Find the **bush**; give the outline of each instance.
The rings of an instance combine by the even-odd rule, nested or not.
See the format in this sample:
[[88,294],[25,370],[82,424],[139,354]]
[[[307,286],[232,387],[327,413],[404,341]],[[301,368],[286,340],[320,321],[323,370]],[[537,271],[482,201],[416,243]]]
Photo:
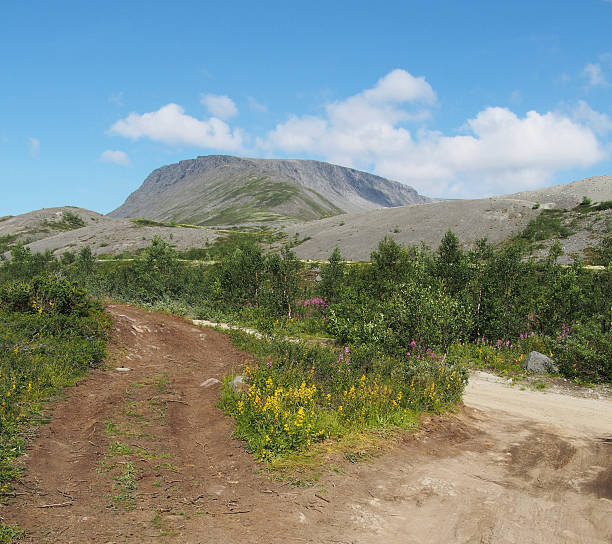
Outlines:
[[18,281],[0,284],[0,309],[10,312],[25,312],[43,314],[68,314],[86,315],[94,303],[82,288],[64,278],[44,275],[33,278],[30,282]]
[[555,359],[564,375],[591,382],[612,382],[612,329],[609,318],[600,315],[573,326],[568,334],[563,334],[555,354]]

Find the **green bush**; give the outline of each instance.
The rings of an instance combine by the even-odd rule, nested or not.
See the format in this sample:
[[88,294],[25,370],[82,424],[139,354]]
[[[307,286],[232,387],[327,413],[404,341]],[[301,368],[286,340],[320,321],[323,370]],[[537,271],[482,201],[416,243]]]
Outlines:
[[609,317],[599,315],[583,322],[575,324],[567,334],[562,334],[555,355],[555,359],[564,375],[591,382],[612,382],[612,328]]

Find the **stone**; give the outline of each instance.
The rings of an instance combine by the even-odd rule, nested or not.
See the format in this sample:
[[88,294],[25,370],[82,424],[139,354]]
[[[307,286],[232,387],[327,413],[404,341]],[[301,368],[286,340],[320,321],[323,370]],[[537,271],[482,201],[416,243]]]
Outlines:
[[523,368],[530,371],[538,373],[545,373],[549,372],[558,373],[559,369],[555,362],[549,357],[536,351],[531,351],[523,364]]
[[248,390],[248,385],[245,383],[244,378],[242,375],[238,375],[233,379],[232,384],[233,388],[237,391],[239,391],[243,392]]
[[220,383],[220,382],[218,379],[214,378],[208,378],[208,379],[201,383],[200,386],[201,387],[205,387],[207,388]]

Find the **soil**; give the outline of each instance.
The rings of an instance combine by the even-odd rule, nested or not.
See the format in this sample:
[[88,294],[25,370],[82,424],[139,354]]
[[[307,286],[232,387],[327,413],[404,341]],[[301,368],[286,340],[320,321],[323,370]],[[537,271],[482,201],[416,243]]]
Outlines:
[[521,390],[482,372],[473,376],[462,408],[452,415],[425,417],[418,432],[403,436],[379,457],[360,460],[361,453],[328,459],[325,468],[296,485],[274,479],[231,437],[232,422],[217,407],[220,379],[242,364],[247,356],[234,349],[224,334],[192,325],[179,318],[120,305],[110,305],[114,321],[108,369],[94,371],[54,404],[51,418],[27,450],[25,475],[16,486],[16,496],[0,508],[0,516],[29,530],[24,543],[278,543],[294,542],[333,543],[527,543],[558,542],[603,543],[612,541],[612,404],[609,398],[581,398],[564,393]]

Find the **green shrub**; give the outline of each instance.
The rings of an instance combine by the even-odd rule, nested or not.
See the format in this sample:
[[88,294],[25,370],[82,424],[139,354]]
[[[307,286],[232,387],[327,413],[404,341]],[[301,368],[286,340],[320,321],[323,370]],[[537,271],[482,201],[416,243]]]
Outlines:
[[562,373],[567,376],[590,382],[612,382],[612,329],[609,316],[607,317],[600,315],[573,326],[567,334],[563,334],[559,339],[559,344],[555,354],[555,359],[559,366]]

